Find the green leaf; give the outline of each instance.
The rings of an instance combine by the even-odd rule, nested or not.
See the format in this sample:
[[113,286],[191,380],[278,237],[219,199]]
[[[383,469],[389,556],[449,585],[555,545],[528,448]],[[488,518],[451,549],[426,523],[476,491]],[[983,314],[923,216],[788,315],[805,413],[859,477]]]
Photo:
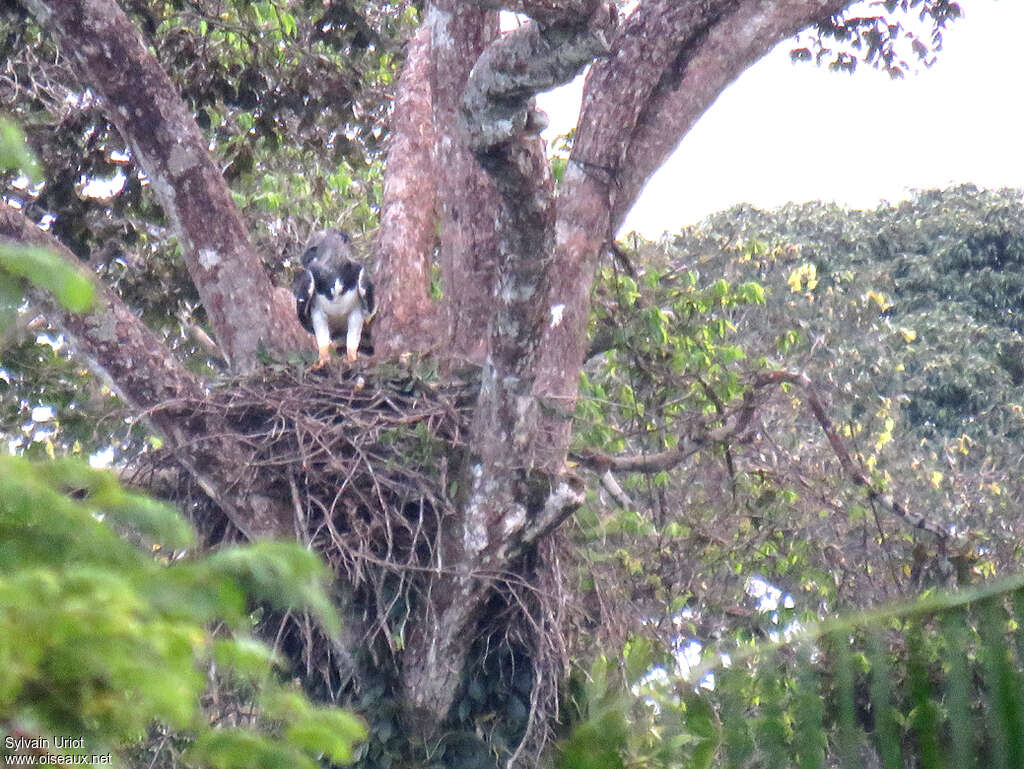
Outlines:
[[7,244],[0,244],[0,269],[12,275],[24,278],[36,285],[52,293],[65,308],[73,312],[85,312],[93,306],[95,290],[91,279],[50,250],[38,247]]
[[37,184],[42,180],[41,168],[33,152],[29,149],[23,132],[20,127],[8,119],[0,118],[0,169],[14,171],[22,173],[29,178],[32,183]]
[[691,733],[707,740],[714,740],[716,744],[719,732],[713,708],[709,701],[694,693],[690,693],[685,697],[686,713],[686,727]]
[[336,638],[340,630],[337,614],[326,592],[327,572],[323,564],[315,554],[295,543],[263,541],[243,548],[230,548],[221,551],[208,558],[208,565],[214,572],[238,580],[248,594],[279,609],[293,609],[306,607],[313,611],[322,624],[325,631]]
[[875,738],[884,769],[898,769],[903,766],[897,725],[893,717],[892,698],[892,675],[882,634],[876,630],[869,635],[869,654],[871,674],[870,683],[870,690],[871,705],[875,720]]
[[10,275],[0,272],[0,335],[16,321],[18,309],[23,297],[23,288],[19,280]]
[[313,754],[323,754],[330,758],[333,763],[348,763],[352,761],[354,744],[367,738],[367,731],[363,721],[350,714],[339,710],[317,709],[296,720],[287,728],[285,735],[287,740]]
[[966,612],[954,611],[944,618],[942,627],[947,647],[950,651],[946,701],[948,710],[952,744],[951,766],[955,769],[973,769],[976,765],[976,738],[979,733],[971,707],[973,685],[966,652],[968,647],[967,618]]
[[269,739],[242,729],[218,729],[202,733],[186,753],[186,759],[191,763],[216,769],[295,769],[319,769],[319,764],[295,746]]
[[625,646],[625,671],[627,682],[634,683],[638,681],[650,670],[652,664],[652,652],[651,643],[647,638],[637,637],[630,640]]
[[556,762],[557,769],[622,769],[624,765],[623,752],[627,746],[628,729],[622,713],[615,709],[603,713],[598,718],[582,723],[561,747]]
[[687,766],[693,769],[707,769],[712,766],[712,763],[717,753],[718,747],[718,742],[706,741],[698,744],[694,749],[690,762]]
[[812,660],[810,646],[805,644],[800,647],[797,658],[797,679],[793,699],[793,745],[798,769],[819,769],[824,765],[827,745],[827,733],[824,728],[825,704],[819,690],[820,686]]
[[243,637],[236,639],[219,639],[214,643],[213,658],[222,667],[229,668],[243,678],[257,683],[278,663],[278,659],[273,650],[262,643],[253,639]]

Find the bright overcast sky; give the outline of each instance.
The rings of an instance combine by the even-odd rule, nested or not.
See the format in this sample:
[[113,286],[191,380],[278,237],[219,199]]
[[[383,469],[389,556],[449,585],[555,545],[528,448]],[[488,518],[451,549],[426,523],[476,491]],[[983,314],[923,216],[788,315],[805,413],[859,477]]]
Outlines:
[[[744,201],[770,208],[790,201],[831,200],[853,207],[872,207],[882,200],[894,201],[908,196],[910,190],[967,182],[989,187],[1024,187],[1024,68],[1020,61],[1019,35],[1024,26],[1024,3],[1019,0],[961,0],[965,15],[947,29],[937,63],[897,81],[862,65],[853,76],[820,69],[811,64],[790,64],[786,41],[731,85],[685,138],[673,156],[653,178],[623,227],[653,238],[695,222],[706,215]],[[540,105],[553,121],[545,136],[561,134],[575,123],[580,91],[578,84],[541,96]]]

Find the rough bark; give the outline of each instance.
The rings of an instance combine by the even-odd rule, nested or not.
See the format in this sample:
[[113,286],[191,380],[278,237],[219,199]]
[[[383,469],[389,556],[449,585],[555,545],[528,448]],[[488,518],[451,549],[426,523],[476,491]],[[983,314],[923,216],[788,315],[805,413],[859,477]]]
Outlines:
[[[497,12],[467,6],[455,0],[440,0],[428,7],[424,23],[430,34],[431,67],[430,74],[435,141],[433,152],[440,231],[439,249],[445,312],[445,349],[441,355],[450,370],[466,362],[482,364],[486,358],[486,333],[497,266],[497,223],[494,212],[500,205],[499,193],[469,150],[465,129],[459,118],[459,107],[466,80],[475,61],[498,33]],[[485,587],[475,574],[464,534],[474,517],[461,505],[447,525],[438,556],[438,570],[417,623],[411,628],[402,661],[407,726],[421,739],[434,740],[452,702],[472,639],[472,625],[483,602]]]
[[[67,312],[52,296],[41,290],[31,290],[30,299],[52,323],[66,334],[73,350],[135,411],[143,416],[175,451],[175,458],[224,512],[233,525],[249,539],[284,535],[293,532],[291,511],[267,498],[254,499],[236,491],[236,480],[249,472],[238,446],[224,425],[197,420],[181,404],[199,402],[205,394],[202,384],[178,361],[155,334],[118,297],[97,280],[96,307],[89,313]],[[0,237],[13,241],[41,246],[56,252],[77,269],[86,271],[70,251],[11,207],[0,202]],[[205,438],[201,450],[193,440],[197,435]]]
[[165,72],[143,43],[138,31],[113,0],[25,0],[25,4],[41,23],[58,34],[62,50],[76,63],[82,79],[104,99],[109,117],[132,148],[146,172],[160,203],[180,233],[186,265],[200,296],[220,347],[232,368],[245,371],[255,365],[261,348],[278,355],[310,346],[283,294],[275,292],[251,245],[224,178],[212,160],[202,134]]
[[432,57],[431,83],[436,139],[434,151],[440,224],[440,262],[444,297],[447,349],[444,354],[452,368],[462,362],[483,363],[486,356],[485,336],[497,266],[497,229],[494,213],[501,203],[497,191],[470,151],[460,113],[462,94],[470,71],[484,49],[498,35],[498,15],[495,11],[477,9],[455,0],[440,0],[428,8],[424,24],[430,29]]
[[432,154],[435,145],[430,82],[430,28],[422,25],[408,48],[406,61],[398,86],[391,120],[378,246],[377,286],[381,311],[375,327],[375,346],[382,357],[409,352],[424,352],[438,349],[442,336],[440,308],[430,297],[431,266],[436,239],[436,177]]
[[614,27],[615,13],[610,5],[599,5],[589,19],[545,26],[531,22],[504,36],[486,49],[471,71],[462,99],[462,113],[467,125],[470,148],[477,153],[486,153],[495,147],[531,131],[537,121],[532,114],[535,94],[567,82],[576,76],[583,67],[609,50],[609,38]]
[[[465,127],[457,130],[457,138],[475,152],[474,177],[484,169],[499,196],[487,210],[486,232],[496,232],[481,274],[474,276],[478,298],[471,305],[458,295],[453,308],[471,316],[484,353],[482,381],[461,481],[465,492],[456,521],[450,523],[445,556],[456,571],[438,576],[428,616],[408,644],[405,657],[408,704],[425,725],[442,721],[455,694],[476,621],[492,586],[484,575],[502,571],[582,502],[581,484],[563,478],[565,447],[551,444],[537,429],[539,405],[532,394],[541,329],[548,321],[548,310],[536,300],[542,296],[554,250],[554,187],[542,142],[525,130],[534,93],[571,79],[582,66],[608,47],[603,35],[614,19],[609,7],[600,6],[588,22],[542,31],[535,22],[492,43],[478,58],[459,101]],[[458,51],[474,50],[477,38],[470,34],[460,40],[453,35],[446,42]],[[481,205],[456,194],[451,197],[466,205]]]

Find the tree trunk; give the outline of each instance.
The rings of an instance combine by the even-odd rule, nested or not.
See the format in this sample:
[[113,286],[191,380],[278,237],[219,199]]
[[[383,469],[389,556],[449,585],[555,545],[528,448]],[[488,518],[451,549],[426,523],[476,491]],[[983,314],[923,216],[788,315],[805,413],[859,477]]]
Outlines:
[[444,338],[440,307],[430,296],[431,272],[436,239],[437,176],[432,154],[435,146],[430,75],[430,28],[424,24],[418,31],[407,52],[406,63],[399,81],[391,122],[378,245],[377,286],[381,311],[375,325],[374,337],[378,355],[384,358],[408,352],[438,352]]
[[490,313],[498,250],[496,224],[492,216],[499,203],[497,191],[470,151],[460,113],[461,98],[470,70],[482,52],[498,34],[498,14],[494,11],[477,9],[457,0],[440,0],[428,6],[424,22],[431,34],[431,83],[435,137],[434,162],[437,180],[440,235],[440,261],[446,328],[446,348],[444,356],[454,369],[464,362],[482,364],[486,356],[486,330]]
[[82,81],[89,84],[105,101],[108,116],[132,147],[162,206],[181,237],[183,255],[222,352],[233,369],[245,371],[255,367],[261,349],[282,357],[289,351],[310,348],[310,341],[297,322],[290,294],[275,291],[251,245],[224,178],[212,160],[198,126],[158,61],[146,48],[138,32],[114,0],[25,0],[25,4],[43,24],[59,33],[62,48],[77,65]]

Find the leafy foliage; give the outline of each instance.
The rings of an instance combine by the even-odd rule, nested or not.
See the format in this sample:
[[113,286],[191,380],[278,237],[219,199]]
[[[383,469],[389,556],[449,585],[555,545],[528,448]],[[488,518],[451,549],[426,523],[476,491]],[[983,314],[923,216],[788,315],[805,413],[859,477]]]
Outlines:
[[853,73],[859,62],[886,72],[893,78],[902,78],[917,65],[932,66],[942,45],[943,33],[948,24],[963,16],[960,4],[951,0],[883,0],[867,4],[858,4],[819,24],[815,35],[805,35],[804,45],[791,50],[791,57],[796,61],[814,60],[819,64],[826,64],[830,70]]
[[[578,406],[578,448],[651,456],[682,445],[693,450],[677,467],[647,474],[621,474],[620,483],[629,503],[603,489],[576,518],[587,559],[582,582],[631,607],[631,621],[608,623],[605,631],[642,621],[664,640],[676,634],[684,606],[695,613],[683,622],[699,637],[731,627],[735,632],[762,632],[754,595],[735,599],[767,579],[812,620],[844,603],[859,606],[933,584],[965,584],[1018,563],[1020,479],[1018,471],[1020,382],[1015,381],[1019,256],[1024,220],[1018,194],[959,189],[921,193],[913,201],[860,213],[814,203],[765,213],[744,205],[710,218],[660,246],[637,241],[629,255],[636,276],[608,268],[595,317],[595,344],[583,387],[590,399]],[[878,484],[944,525],[971,535],[962,551],[944,554],[875,507],[839,474],[828,442],[797,392],[751,393],[748,385],[757,372],[782,367],[804,371],[828,393],[829,413],[859,466]],[[727,443],[693,443],[742,409],[744,392],[753,396],[758,415],[748,430]]]
[[1024,720],[1019,686],[1024,672],[1022,622],[1024,578],[1019,576],[986,586],[887,607],[803,629],[795,622],[778,642],[743,644],[692,668],[685,660],[635,640],[626,647],[622,665],[600,658],[586,677],[579,677],[573,704],[582,720],[560,749],[558,765],[564,769],[592,766],[697,767],[795,766],[809,769],[830,766],[938,767],[1017,766],[1021,761]]
[[[14,322],[23,291],[19,279],[32,278],[34,283],[54,294],[63,306],[72,311],[81,312],[90,308],[93,300],[93,287],[90,281],[56,256],[43,249],[0,244],[0,335]],[[0,170],[22,172],[31,181],[39,182],[40,172],[38,162],[26,144],[21,130],[9,120],[0,119]]]
[[[153,720],[195,735],[194,760],[205,766],[280,765],[315,767],[320,753],[339,763],[352,759],[352,745],[366,735],[356,718],[343,712],[318,708],[277,682],[270,670],[276,655],[249,635],[248,599],[288,608],[309,607],[327,630],[337,633],[337,623],[323,589],[326,573],[314,554],[296,545],[269,543],[225,550],[203,559],[187,554],[195,539],[189,526],[169,507],[123,490],[109,473],[90,469],[80,460],[66,459],[38,464],[19,457],[1,456],[0,467],[0,621],[6,630],[0,642],[0,723],[17,734],[84,736],[88,752],[118,751],[143,737]],[[257,708],[250,728],[227,732],[212,728],[199,705],[208,680],[205,671],[215,660],[221,677],[245,682],[247,696]],[[274,738],[282,723],[284,740]]]

